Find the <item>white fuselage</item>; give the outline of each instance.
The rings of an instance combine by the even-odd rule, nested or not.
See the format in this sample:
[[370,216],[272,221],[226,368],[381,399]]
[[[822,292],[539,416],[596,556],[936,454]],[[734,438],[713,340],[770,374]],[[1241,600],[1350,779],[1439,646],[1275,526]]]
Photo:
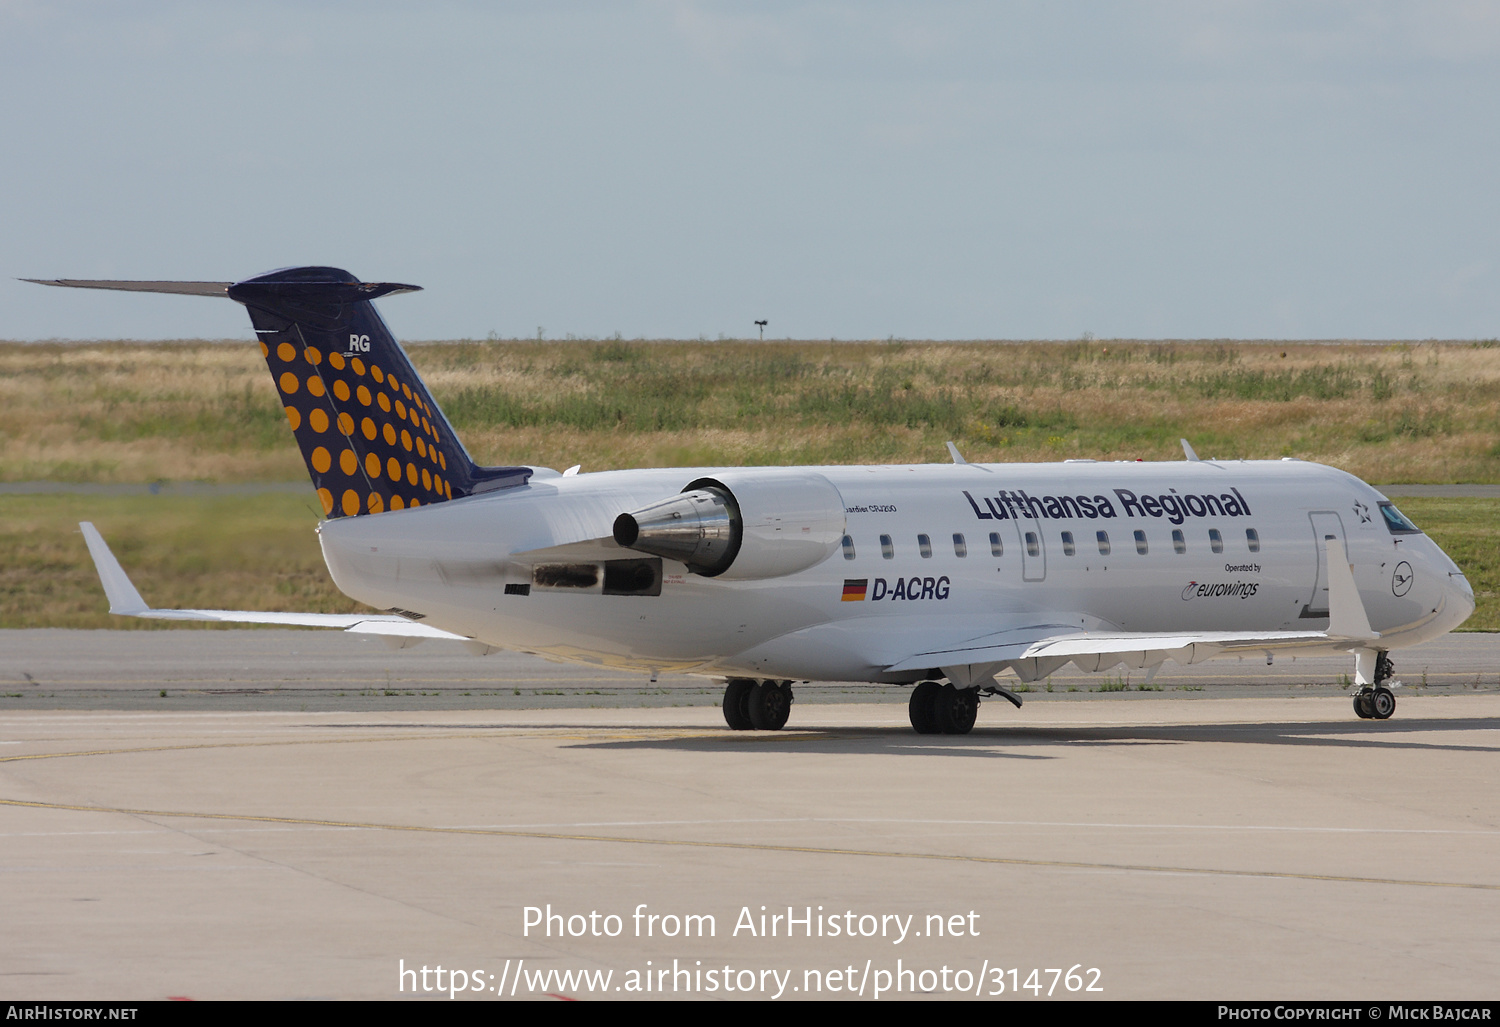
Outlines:
[[1393,534],[1377,506],[1385,497],[1350,474],[1300,461],[1069,462],[1057,464],[973,464],[755,469],[761,476],[821,474],[842,496],[847,543],[810,568],[758,581],[703,577],[667,559],[659,595],[611,595],[519,588],[532,580],[531,551],[610,538],[615,517],[666,499],[720,469],[658,469],[537,477],[525,486],[405,511],[327,521],[320,530],[325,559],[340,590],[371,607],[420,613],[424,622],[491,646],[604,665],[798,679],[907,682],[921,675],[885,669],[927,649],[1035,624],[1068,625],[1083,631],[1309,631],[1329,625],[1324,539],[1337,537],[1347,552],[1361,601],[1383,650],[1412,645],[1453,629],[1473,611],[1472,593],[1457,566],[1423,533]]

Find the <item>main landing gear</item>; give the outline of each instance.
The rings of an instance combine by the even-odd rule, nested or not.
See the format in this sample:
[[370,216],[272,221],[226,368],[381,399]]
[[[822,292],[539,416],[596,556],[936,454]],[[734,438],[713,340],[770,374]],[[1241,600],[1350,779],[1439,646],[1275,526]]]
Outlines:
[[1379,652],[1376,659],[1375,678],[1376,683],[1374,687],[1364,686],[1355,692],[1352,698],[1354,711],[1361,719],[1389,719],[1395,711],[1396,697],[1387,684],[1394,678],[1394,667],[1386,653]]
[[780,681],[733,678],[728,680],[723,699],[723,712],[727,725],[734,730],[779,730],[786,724],[794,697],[789,681]]
[[920,734],[968,734],[975,724],[979,701],[979,687],[960,689],[952,685],[929,680],[918,683],[913,689],[909,703],[909,716],[913,729]]

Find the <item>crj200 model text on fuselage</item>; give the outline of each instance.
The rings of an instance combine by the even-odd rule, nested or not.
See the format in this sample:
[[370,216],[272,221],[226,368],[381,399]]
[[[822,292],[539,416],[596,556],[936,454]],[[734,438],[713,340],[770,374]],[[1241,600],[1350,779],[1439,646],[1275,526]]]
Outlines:
[[1021,701],[998,674],[1035,682],[1069,662],[1089,671],[1194,663],[1222,655],[1353,655],[1358,716],[1383,719],[1394,711],[1392,650],[1429,640],[1459,625],[1473,610],[1473,592],[1455,564],[1380,493],[1347,473],[1305,461],[1200,461],[1185,442],[1183,462],[964,463],[936,465],[661,469],[579,473],[530,466],[480,467],[473,462],[370,301],[414,286],[360,282],[340,269],[302,266],[234,283],[50,281],[44,284],[224,296],[245,305],[326,515],[318,533],[329,570],[342,592],[386,614],[344,615],[153,609],[142,600],[91,524],[82,526],[115,613],[151,617],[315,625],[382,635],[397,646],[430,638],[458,639],[477,652],[512,649],[598,665],[723,676],[725,720],[734,728],[777,729],[786,723],[797,680],[913,683],[909,715],[917,732],[965,733],[973,727],[981,694]]

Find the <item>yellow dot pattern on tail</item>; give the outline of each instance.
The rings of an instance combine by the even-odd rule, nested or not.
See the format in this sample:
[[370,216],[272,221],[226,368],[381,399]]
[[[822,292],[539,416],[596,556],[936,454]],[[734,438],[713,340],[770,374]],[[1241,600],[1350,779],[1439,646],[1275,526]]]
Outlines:
[[324,512],[330,517],[375,515],[415,509],[492,489],[524,485],[533,473],[529,467],[478,467],[465,451],[410,362],[370,301],[392,292],[411,291],[416,287],[386,283],[361,283],[346,271],[321,266],[282,269],[230,285],[228,295],[247,308],[288,422],[303,455]]
[[[326,512],[351,516],[397,510],[450,499],[452,486],[444,479],[447,463],[440,449],[441,440],[431,420],[421,414],[430,411],[430,401],[375,365],[337,353],[326,356],[318,348],[285,341],[265,348],[267,361],[282,398],[288,422],[303,447]],[[339,454],[335,461],[327,436],[331,426],[344,438],[332,448]]]

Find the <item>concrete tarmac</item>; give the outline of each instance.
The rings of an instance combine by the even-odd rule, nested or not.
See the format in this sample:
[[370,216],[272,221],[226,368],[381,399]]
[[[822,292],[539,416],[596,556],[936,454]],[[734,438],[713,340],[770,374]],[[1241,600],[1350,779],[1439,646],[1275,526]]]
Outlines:
[[[653,682],[647,673],[550,662],[524,654],[503,652],[477,658],[455,643],[433,641],[395,652],[373,637],[317,630],[214,630],[178,628],[150,632],[49,629],[0,631],[0,709],[55,709],[349,711],[675,706],[719,705],[723,686],[711,678],[665,674]],[[1025,702],[1072,701],[1108,693],[1127,700],[1161,694],[1198,698],[1348,695],[1352,660],[1297,658],[1283,654],[1269,667],[1261,656],[1212,661],[1185,668],[1168,661],[1149,683],[1141,670],[1086,674],[1069,665],[1025,691]],[[1460,632],[1392,655],[1404,687],[1397,695],[1500,693],[1500,634]],[[798,706],[824,702],[906,704],[910,688],[815,682],[795,686]]]
[[[656,683],[657,697],[702,705],[651,705],[645,680],[522,659],[449,655],[435,645],[393,654],[331,632],[10,632],[0,636],[7,695],[0,707],[0,999],[337,998],[465,997],[491,1001],[546,997],[810,998],[945,997],[1031,1002],[1051,998],[1341,999],[1492,999],[1500,988],[1500,716],[1494,636],[1459,635],[1397,658],[1398,667],[1469,661],[1479,682],[1404,689],[1392,721],[1358,721],[1325,662],[1318,684],[1234,684],[1222,663],[1172,672],[1189,691],[1029,694],[1022,710],[988,701],[971,736],[915,736],[907,726],[903,691],[879,701],[849,702],[847,686],[801,686],[788,731],[745,734],[724,729],[711,685],[693,679]],[[527,683],[489,689],[533,708],[480,707],[475,666]],[[417,694],[348,699],[384,665]],[[319,696],[342,689],[344,708],[289,709],[277,692]],[[560,691],[563,675],[578,677],[567,707],[512,693]]]

